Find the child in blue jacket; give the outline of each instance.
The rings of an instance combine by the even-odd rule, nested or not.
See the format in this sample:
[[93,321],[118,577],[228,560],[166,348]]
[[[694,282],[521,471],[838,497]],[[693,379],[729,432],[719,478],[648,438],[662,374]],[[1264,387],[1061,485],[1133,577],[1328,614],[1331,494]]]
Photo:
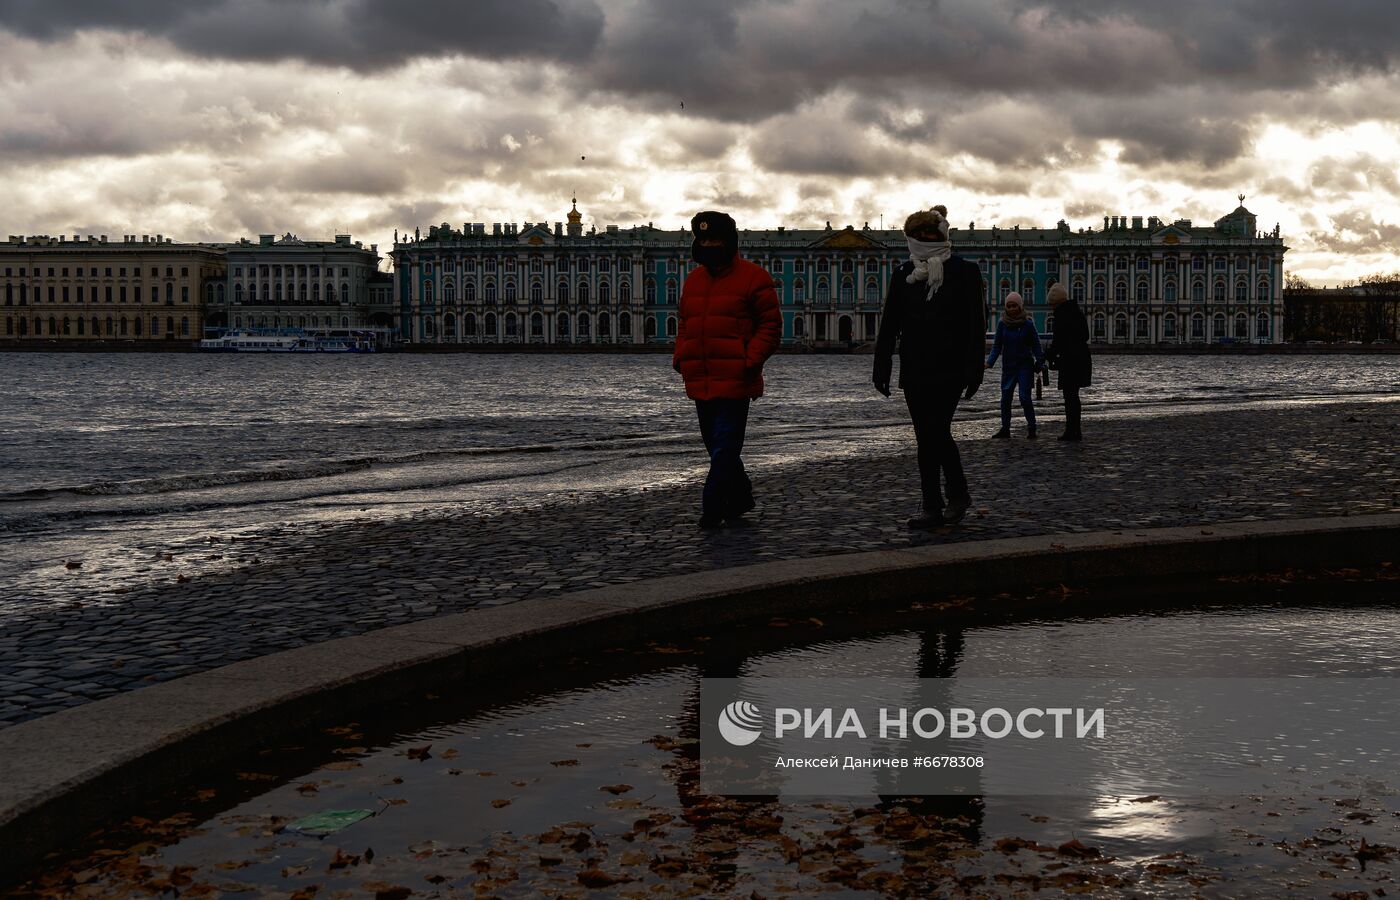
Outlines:
[[1035,373],[1044,367],[1044,355],[1038,334],[1032,321],[1026,316],[1021,295],[1013,291],[1005,298],[1003,314],[996,330],[993,348],[986,362],[986,368],[992,368],[999,356],[1002,360],[1001,399],[1001,429],[993,437],[1004,439],[1010,437],[1012,393],[1019,387],[1021,404],[1027,421],[1028,438],[1036,438],[1036,422],[1032,392]]

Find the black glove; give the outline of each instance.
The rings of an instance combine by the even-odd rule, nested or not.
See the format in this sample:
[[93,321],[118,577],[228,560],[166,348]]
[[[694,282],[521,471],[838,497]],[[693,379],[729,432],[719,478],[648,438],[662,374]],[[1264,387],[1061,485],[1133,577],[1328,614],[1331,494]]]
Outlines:
[[891,396],[890,386],[892,370],[892,360],[885,358],[876,358],[872,380],[876,390],[886,397]]

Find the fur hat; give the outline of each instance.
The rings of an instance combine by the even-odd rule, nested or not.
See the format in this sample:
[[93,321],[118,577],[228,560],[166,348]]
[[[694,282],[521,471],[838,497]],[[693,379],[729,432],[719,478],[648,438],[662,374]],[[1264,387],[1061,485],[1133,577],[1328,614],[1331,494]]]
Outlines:
[[1018,292],[1012,291],[1007,294],[1003,302],[1005,306],[1009,306],[1013,301],[1024,309],[1025,304],[1021,294]]
[[703,211],[696,214],[691,221],[691,228],[695,241],[718,238],[724,241],[726,246],[733,252],[738,251],[738,230],[734,219],[726,213],[718,211]]
[[1050,286],[1047,292],[1047,299],[1051,304],[1055,304],[1066,301],[1070,298],[1067,291],[1062,282],[1058,282]]
[[942,205],[937,205],[928,210],[915,212],[906,219],[903,230],[907,237],[921,230],[934,230],[939,232],[946,241],[949,233],[949,225],[946,218],[948,209]]

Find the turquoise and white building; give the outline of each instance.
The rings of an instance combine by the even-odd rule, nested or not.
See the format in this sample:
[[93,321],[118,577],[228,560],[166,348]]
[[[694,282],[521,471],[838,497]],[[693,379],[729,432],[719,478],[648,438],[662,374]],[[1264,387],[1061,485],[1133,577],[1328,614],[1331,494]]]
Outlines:
[[[417,343],[666,344],[674,338],[680,285],[690,269],[690,231],[640,227],[584,230],[576,202],[563,223],[437,225],[395,241],[392,253],[400,328],[405,341]],[[1106,216],[1100,229],[997,227],[953,228],[954,252],[979,264],[984,275],[989,330],[994,327],[1001,299],[1014,289],[1028,299],[1028,310],[1042,333],[1054,330],[1046,295],[1049,285],[1063,281],[1085,310],[1096,343],[1275,342],[1282,339],[1284,245],[1277,229],[1265,234],[1242,204],[1209,226],[1150,217]],[[874,340],[884,294],[891,272],[908,257],[903,233],[899,230],[827,226],[817,229],[740,230],[741,253],[771,271],[781,298],[785,344],[817,346],[854,345]]]

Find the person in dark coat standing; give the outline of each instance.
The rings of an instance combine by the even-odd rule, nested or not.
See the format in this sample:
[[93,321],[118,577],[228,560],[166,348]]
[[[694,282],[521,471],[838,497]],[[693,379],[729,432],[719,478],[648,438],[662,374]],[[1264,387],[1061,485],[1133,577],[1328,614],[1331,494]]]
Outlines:
[[[910,412],[917,440],[922,498],[921,510],[908,523],[909,527],[927,529],[961,521],[972,501],[951,425],[960,399],[971,399],[982,382],[984,369],[985,325],[982,276],[976,264],[952,254],[945,206],[909,215],[904,227],[911,258],[893,271],[876,344],[873,382],[879,392],[889,397],[894,354],[897,344],[900,358],[899,384]],[[939,475],[946,484],[946,508]]]
[[1064,431],[1059,440],[1082,441],[1080,389],[1090,386],[1092,375],[1092,361],[1088,347],[1089,333],[1087,320],[1078,303],[1070,298],[1063,284],[1058,283],[1050,287],[1047,297],[1053,308],[1054,324],[1052,340],[1046,351],[1046,358],[1051,368],[1058,372],[1058,387],[1063,392],[1066,422]]
[[1004,300],[1004,312],[997,326],[993,347],[985,366],[991,370],[1000,356],[1002,363],[1001,394],[1001,429],[993,437],[1005,439],[1010,437],[1012,394],[1019,389],[1021,403],[1027,422],[1028,438],[1036,439],[1037,430],[1032,389],[1034,377],[1044,364],[1044,356],[1034,324],[1025,313],[1021,294],[1011,291]]
[[701,265],[686,277],[680,300],[673,368],[683,377],[687,394],[695,403],[702,435],[711,464],[702,495],[702,514],[698,525],[706,529],[736,522],[755,507],[751,484],[741,460],[750,402],[763,394],[762,367],[781,342],[782,319],[773,279],[764,268],[739,257],[737,224],[724,212],[705,211],[692,218],[692,258]]

